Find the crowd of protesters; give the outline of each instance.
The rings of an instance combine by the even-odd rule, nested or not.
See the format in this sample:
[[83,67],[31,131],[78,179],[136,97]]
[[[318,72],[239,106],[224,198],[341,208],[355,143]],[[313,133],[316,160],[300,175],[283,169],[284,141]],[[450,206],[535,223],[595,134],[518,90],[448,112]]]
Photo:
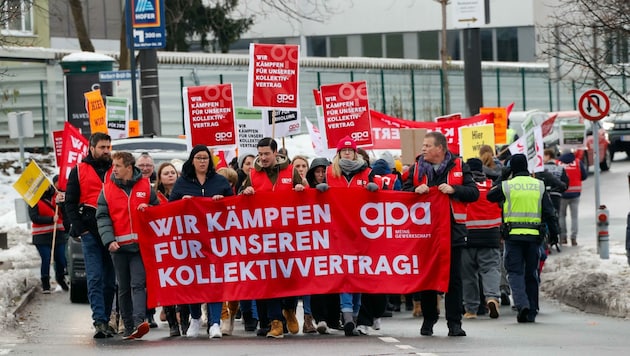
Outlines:
[[[298,296],[260,300],[236,300],[198,304],[163,306],[161,320],[168,322],[170,336],[198,337],[201,333],[204,308],[207,315],[206,331],[211,339],[234,334],[234,320],[240,315],[245,330],[271,339],[300,332],[297,309],[301,298],[303,310],[302,332],[325,334],[337,329],[347,336],[368,335],[369,328],[380,330],[383,317],[399,311],[403,299],[414,317],[423,318],[419,334],[430,337],[439,318],[442,295],[449,336],[466,336],[461,321],[487,314],[492,319],[499,318],[499,306],[514,303],[518,322],[534,322],[538,311],[538,286],[541,263],[544,259],[546,242],[565,243],[568,236],[575,246],[577,230],[574,218],[581,182],[585,176],[581,162],[567,154],[555,162],[553,150],[545,150],[545,171],[531,176],[524,155],[506,156],[504,150],[497,156],[493,147],[483,145],[479,156],[466,161],[449,151],[445,137],[437,131],[425,135],[421,151],[412,165],[404,165],[387,152],[373,162],[349,135],[339,141],[333,158],[318,157],[313,159],[297,155],[291,159],[273,138],[265,137],[258,142],[256,155],[247,154],[234,159],[228,167],[216,169],[211,151],[204,145],[194,146],[179,172],[174,163],[164,162],[156,169],[149,153],[136,158],[129,152],[110,152],[111,137],[98,132],[89,139],[89,153],[69,174],[66,193],[51,188],[29,212],[33,223],[33,240],[42,258],[41,278],[43,293],[50,293],[49,259],[54,258],[56,282],[64,290],[69,289],[64,279],[66,264],[63,252],[68,235],[81,239],[95,339],[111,337],[121,332],[124,339],[139,339],[157,325],[153,318],[154,310],[147,310],[146,279],[133,217],[149,206],[196,197],[210,197],[215,200],[237,194],[255,196],[256,192],[315,189],[324,193],[330,187],[361,187],[377,194],[382,190],[397,190],[423,194],[446,194],[450,203],[450,257],[448,290],[444,293],[428,290],[406,295],[348,293]],[[568,232],[565,220],[567,206],[571,209],[572,224]]]

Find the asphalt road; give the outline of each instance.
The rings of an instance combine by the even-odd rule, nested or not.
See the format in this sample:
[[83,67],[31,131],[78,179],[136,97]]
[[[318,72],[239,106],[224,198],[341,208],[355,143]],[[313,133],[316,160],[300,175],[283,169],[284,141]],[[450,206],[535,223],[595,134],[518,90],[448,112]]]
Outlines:
[[[125,341],[120,338],[93,340],[89,306],[85,304],[71,304],[66,293],[58,292],[50,295],[37,294],[19,316],[20,326],[0,335],[0,355],[109,355],[113,354],[136,355],[176,355],[180,353],[191,355],[312,355],[520,355],[619,355],[627,353],[628,343],[627,338],[630,321],[623,319],[584,313],[543,297],[541,301],[541,311],[534,324],[517,324],[514,311],[507,307],[501,307],[499,319],[479,318],[462,324],[469,336],[459,338],[447,337],[446,322],[442,317],[435,328],[435,337],[425,337],[418,335],[421,319],[413,318],[410,312],[394,313],[394,318],[384,318],[381,331],[371,331],[371,335],[347,338],[341,332],[331,335],[292,335],[280,340],[269,340],[244,331],[240,322],[236,323],[234,336],[209,340],[204,333],[196,339],[180,338],[169,338],[167,326],[164,322],[141,340]],[[610,243],[624,243],[626,216],[629,209],[629,192],[627,175],[630,170],[630,161],[619,154],[610,171],[601,175],[601,201],[609,207],[611,214]],[[595,215],[593,177],[592,173],[585,183],[580,211],[579,240],[584,245],[595,244]]]

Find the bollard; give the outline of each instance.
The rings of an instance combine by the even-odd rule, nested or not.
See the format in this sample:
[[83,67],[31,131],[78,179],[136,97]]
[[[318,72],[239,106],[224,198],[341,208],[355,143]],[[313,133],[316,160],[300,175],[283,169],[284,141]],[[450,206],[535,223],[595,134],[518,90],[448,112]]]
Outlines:
[[0,249],[8,249],[8,243],[7,236],[7,232],[0,232]]
[[597,229],[598,249],[601,259],[609,259],[609,234],[608,230],[609,222],[609,212],[605,205],[600,205],[597,211]]

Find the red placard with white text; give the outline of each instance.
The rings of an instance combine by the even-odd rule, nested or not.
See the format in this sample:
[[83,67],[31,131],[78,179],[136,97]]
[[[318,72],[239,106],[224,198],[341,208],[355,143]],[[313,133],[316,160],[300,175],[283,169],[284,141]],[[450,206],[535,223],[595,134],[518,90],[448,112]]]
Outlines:
[[53,142],[55,154],[55,158],[56,166],[59,167],[60,165],[62,155],[63,143],[63,135],[64,131],[62,130],[52,131]]
[[197,144],[203,144],[210,148],[235,149],[237,141],[237,133],[235,127],[234,108],[232,90],[232,84],[207,85],[206,86],[188,87],[183,87],[184,105],[185,127],[186,138],[189,150]]
[[367,85],[365,81],[326,85],[322,85],[320,89],[322,99],[324,120],[324,126],[328,144],[328,148],[335,148],[338,142],[346,136],[350,136],[354,139],[358,146],[367,146],[373,144]]
[[58,184],[60,190],[64,191],[66,190],[67,180],[71,170],[88,154],[89,148],[89,143],[88,139],[84,137],[78,129],[68,122],[65,122],[63,131],[61,160],[59,163],[60,170]]
[[247,98],[249,107],[272,108],[298,108],[298,97],[299,49],[299,45],[257,44],[250,44],[250,56],[248,80],[248,89]]

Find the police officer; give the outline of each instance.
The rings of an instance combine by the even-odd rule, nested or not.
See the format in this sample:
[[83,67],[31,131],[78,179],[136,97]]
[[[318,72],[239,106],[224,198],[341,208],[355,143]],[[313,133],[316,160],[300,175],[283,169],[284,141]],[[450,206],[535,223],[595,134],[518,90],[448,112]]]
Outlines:
[[508,161],[512,172],[512,178],[506,181],[499,182],[487,195],[488,201],[503,202],[504,223],[506,231],[505,254],[505,265],[515,305],[518,311],[517,319],[518,323],[534,322],[538,311],[539,278],[538,269],[541,247],[545,231],[544,222],[548,227],[550,234],[557,234],[556,217],[552,203],[542,181],[530,176],[528,170],[527,158],[521,154],[516,154]]

